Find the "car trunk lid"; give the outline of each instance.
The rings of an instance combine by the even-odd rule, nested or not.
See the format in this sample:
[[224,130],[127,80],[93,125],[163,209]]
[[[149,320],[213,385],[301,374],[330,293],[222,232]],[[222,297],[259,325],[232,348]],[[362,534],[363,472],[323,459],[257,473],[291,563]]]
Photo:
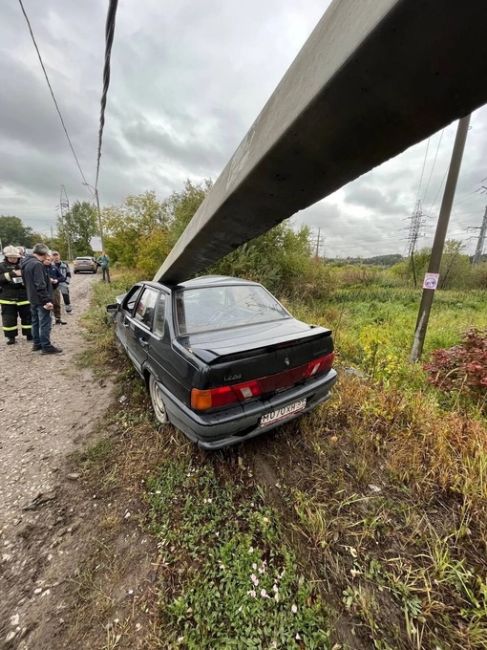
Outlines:
[[186,338],[184,345],[198,358],[207,363],[207,371],[201,374],[201,389],[239,383],[254,379],[261,379],[262,392],[266,394],[274,393],[305,380],[306,364],[333,352],[333,343],[330,330],[321,327],[311,326],[295,319],[289,318],[274,322],[197,334]]

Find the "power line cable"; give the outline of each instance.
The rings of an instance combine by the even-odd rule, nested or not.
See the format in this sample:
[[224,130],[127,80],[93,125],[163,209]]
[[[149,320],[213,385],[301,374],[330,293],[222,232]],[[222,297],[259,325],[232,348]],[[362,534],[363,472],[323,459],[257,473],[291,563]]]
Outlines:
[[37,44],[30,22],[24,7],[22,0],[18,0],[24,16],[36,51],[53,101],[67,139],[70,148],[83,181],[83,184],[87,185],[87,181],[80,164],[79,160],[68,132],[62,115],[54,93]]
[[104,69],[103,74],[103,89],[101,99],[100,122],[98,138],[98,146],[95,185],[95,192],[98,192],[98,186],[100,167],[102,140],[105,121],[105,112],[107,96],[110,80],[110,59],[114,35],[116,14],[118,4],[118,0],[110,0],[106,21],[105,36],[106,41]]
[[427,145],[424,157],[422,169],[418,188],[417,197],[417,201],[419,201],[421,192],[421,189],[426,162],[431,138],[428,138]]
[[444,128],[441,132],[437,145],[434,157],[433,162],[429,176],[423,196],[424,196],[423,203],[426,206],[426,201],[430,184],[435,167],[437,160],[439,150],[445,129]]
[[444,175],[439,185],[435,196],[432,202],[429,207],[429,212],[433,210],[436,206],[438,199],[443,187],[444,183],[445,183],[448,171],[448,167],[445,171]]

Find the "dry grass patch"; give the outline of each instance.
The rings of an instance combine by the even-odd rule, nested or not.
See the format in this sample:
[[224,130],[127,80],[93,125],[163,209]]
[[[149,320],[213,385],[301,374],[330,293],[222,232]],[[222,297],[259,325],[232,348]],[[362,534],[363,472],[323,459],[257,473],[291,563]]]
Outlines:
[[[441,411],[431,398],[420,393],[412,394],[344,376],[332,402],[301,421],[299,433],[295,424],[269,441],[256,443],[248,455],[265,456],[279,478],[284,508],[300,539],[301,557],[337,613],[333,637],[345,647],[412,648],[474,648],[487,646],[487,566],[486,559],[487,525],[486,474],[487,432],[483,422],[465,414]],[[354,634],[351,639],[343,629],[343,620]]]

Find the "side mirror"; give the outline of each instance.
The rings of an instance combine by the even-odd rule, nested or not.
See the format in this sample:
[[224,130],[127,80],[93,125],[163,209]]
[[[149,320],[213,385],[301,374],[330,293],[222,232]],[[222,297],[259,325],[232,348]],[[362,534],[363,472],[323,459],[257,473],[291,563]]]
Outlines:
[[110,314],[114,314],[118,311],[119,305],[118,303],[111,303],[113,304],[108,304],[106,307],[106,311]]

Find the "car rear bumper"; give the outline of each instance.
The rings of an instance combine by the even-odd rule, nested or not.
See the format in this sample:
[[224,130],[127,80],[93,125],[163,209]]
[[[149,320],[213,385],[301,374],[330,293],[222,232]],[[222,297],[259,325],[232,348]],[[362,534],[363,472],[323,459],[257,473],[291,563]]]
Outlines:
[[[177,400],[159,383],[160,388],[165,397],[165,405],[170,422],[184,433],[201,448],[207,450],[214,450],[235,445],[267,432],[308,412],[330,397],[330,391],[337,379],[337,374],[335,370],[330,370],[326,375],[302,386],[292,388],[264,401],[252,402],[229,410],[207,414],[200,414],[196,413]],[[260,427],[260,418],[266,414],[306,398],[306,408],[290,415],[283,419]]]

